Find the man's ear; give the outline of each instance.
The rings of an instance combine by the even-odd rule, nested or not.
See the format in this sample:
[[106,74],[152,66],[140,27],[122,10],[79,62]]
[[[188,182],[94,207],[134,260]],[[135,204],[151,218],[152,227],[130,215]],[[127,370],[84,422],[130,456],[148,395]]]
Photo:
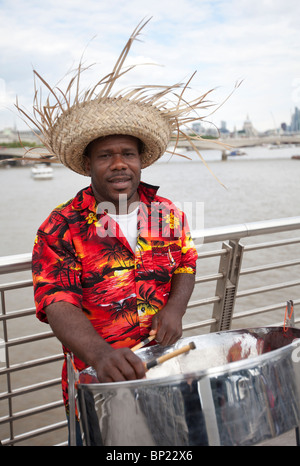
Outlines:
[[90,158],[88,156],[84,156],[84,168],[86,172],[90,177],[91,174],[91,169]]

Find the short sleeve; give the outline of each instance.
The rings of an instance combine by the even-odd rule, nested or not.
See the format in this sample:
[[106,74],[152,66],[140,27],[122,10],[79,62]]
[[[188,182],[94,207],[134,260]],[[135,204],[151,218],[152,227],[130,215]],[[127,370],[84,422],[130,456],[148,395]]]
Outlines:
[[188,222],[186,215],[182,212],[182,220],[183,218],[182,227],[181,246],[182,250],[181,261],[179,267],[175,270],[174,274],[181,273],[185,273],[196,274],[196,263],[198,256],[198,254],[191,236],[190,230]]
[[35,241],[32,258],[32,268],[34,291],[34,296],[36,307],[36,313],[39,320],[47,322],[45,307],[51,304],[61,301],[68,302],[80,308],[82,303],[81,270],[81,264],[74,248],[68,224],[65,218],[57,212],[54,211],[43,224],[38,231]]

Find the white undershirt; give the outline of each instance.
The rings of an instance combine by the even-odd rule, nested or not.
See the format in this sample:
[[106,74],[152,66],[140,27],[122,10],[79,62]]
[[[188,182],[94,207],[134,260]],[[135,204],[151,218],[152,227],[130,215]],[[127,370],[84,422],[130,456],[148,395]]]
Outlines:
[[118,215],[110,214],[109,212],[110,217],[116,221],[119,225],[121,229],[122,232],[126,238],[133,251],[135,251],[137,242],[137,215],[139,207],[136,208],[136,209],[128,214]]

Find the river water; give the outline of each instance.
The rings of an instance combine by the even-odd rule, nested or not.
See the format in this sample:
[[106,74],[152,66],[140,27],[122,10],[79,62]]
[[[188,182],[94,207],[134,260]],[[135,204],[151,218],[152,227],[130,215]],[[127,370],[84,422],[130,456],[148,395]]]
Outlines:
[[[167,155],[160,161],[143,171],[142,179],[146,182],[160,186],[159,194],[169,198],[181,205],[191,205],[193,218],[189,219],[192,229],[201,225],[207,228],[212,227],[271,219],[300,216],[300,160],[291,159],[291,156],[300,154],[300,148],[290,147],[271,150],[265,147],[245,148],[246,155],[235,157],[229,157],[227,161],[221,161],[221,150],[209,150],[201,152],[214,174],[226,187],[222,186],[201,162],[194,152],[184,152],[192,161],[175,156],[171,158]],[[36,230],[53,208],[72,197],[82,188],[89,184],[89,178],[78,175],[63,167],[54,166],[54,179],[41,181],[31,178],[30,167],[0,169],[1,192],[0,203],[0,221],[1,229],[0,256],[4,256],[31,252]],[[53,347],[60,353],[60,345],[51,339],[38,343],[22,346],[22,354],[16,349],[12,354],[10,364],[16,364],[23,360],[38,358],[53,353]],[[40,323],[31,316],[10,324],[10,339],[47,330],[47,326]],[[8,311],[33,306],[32,293],[16,292],[7,293],[6,304]],[[58,414],[49,416],[46,411],[38,420],[18,422],[16,434],[21,433],[25,423],[27,428],[36,428],[43,418],[50,422],[63,420],[61,407]],[[267,305],[269,297],[259,299],[259,303],[250,296],[240,308]],[[65,440],[56,434],[45,438],[41,437],[36,443],[42,445],[50,444]],[[241,322],[244,326],[267,325],[266,316]],[[53,394],[49,388],[41,398],[43,403],[58,399],[57,389],[53,389]],[[198,319],[192,310],[186,318],[186,322],[209,317],[211,310],[204,309]],[[32,403],[32,399],[25,396],[17,402],[17,410],[27,409]],[[251,288],[277,277],[278,271],[268,273],[266,281],[261,277],[251,284]],[[48,372],[53,378],[60,377],[60,363],[49,365]],[[271,263],[280,261],[279,255],[273,258],[271,250],[265,250],[259,253]],[[299,267],[285,274],[284,280],[294,280],[300,275]],[[300,298],[299,289],[290,296],[282,296],[279,291],[275,297],[280,300]],[[39,370],[30,374],[30,384],[40,380]],[[8,436],[7,427],[0,427],[0,439]],[[6,415],[6,406],[0,404],[0,417]],[[194,219],[194,213],[204,212],[199,225],[199,218]],[[0,368],[5,364],[1,351],[0,346]],[[14,384],[18,386],[23,382],[15,376]],[[2,277],[0,282],[7,280],[12,281],[12,277]],[[2,380],[0,392],[6,390]],[[202,205],[202,210],[197,210],[195,205]],[[207,296],[208,284],[204,290]],[[196,297],[201,297],[201,290]]]
[[[299,181],[300,169],[300,160],[291,160],[291,156],[300,153],[300,148],[291,147],[271,150],[263,147],[246,148],[246,156],[231,157],[225,162],[221,160],[221,152],[217,150],[208,150],[202,152],[212,171],[226,187],[220,185],[193,152],[186,152],[186,156],[193,157],[193,162],[177,156],[170,157],[164,156],[165,162],[159,162],[143,170],[142,180],[160,186],[159,194],[180,203],[204,202],[204,226],[210,227],[268,219],[295,216],[300,214],[300,185]],[[41,181],[33,180],[30,175],[30,168],[12,168],[0,170],[1,191],[0,204],[0,219],[1,231],[0,256],[30,252],[37,228],[55,206],[74,196],[77,191],[89,184],[89,178],[78,175],[63,167],[54,167],[54,179]]]

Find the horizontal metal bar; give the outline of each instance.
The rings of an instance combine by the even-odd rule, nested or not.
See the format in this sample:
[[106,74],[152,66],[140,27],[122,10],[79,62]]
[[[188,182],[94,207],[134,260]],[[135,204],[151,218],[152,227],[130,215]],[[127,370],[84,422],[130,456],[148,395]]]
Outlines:
[[62,353],[60,354],[52,355],[46,357],[28,361],[13,365],[7,368],[4,368],[0,369],[0,376],[3,375],[11,373],[16,372],[46,364],[48,364],[59,361],[63,359],[63,355]]
[[298,238],[286,239],[269,242],[254,244],[248,245],[244,245],[244,251],[253,251],[261,249],[291,245],[300,243],[300,237]]
[[29,409],[14,413],[13,416],[5,416],[1,418],[0,419],[0,426],[2,423],[2,425],[7,423],[13,421],[19,420],[29,416],[37,414],[59,408],[64,406],[63,400],[62,399],[57,401],[51,402],[45,405],[38,406]]
[[210,243],[225,240],[235,240],[246,237],[259,236],[257,235],[269,234],[300,229],[300,216],[292,217],[279,219],[275,219],[241,224],[237,224],[221,227],[215,227],[201,230],[193,231],[192,236],[196,243],[199,239],[205,243]]
[[213,319],[209,319],[202,321],[196,322],[191,324],[187,324],[183,325],[183,331],[191,330],[194,329],[203,327],[212,325],[212,324],[216,323],[216,319],[212,318]]
[[[294,323],[295,325],[300,323],[300,318],[297,319],[296,317],[294,320]],[[279,322],[272,324],[272,326],[277,326],[277,327],[283,324],[282,323],[282,322],[277,323]]]
[[[32,279],[28,279],[26,280],[25,280],[3,284],[0,284],[0,292],[9,291],[22,288],[29,287],[33,285],[33,281]],[[17,256],[12,256],[12,258],[15,258]]]
[[215,303],[220,301],[220,298],[217,296],[213,296],[215,297],[206,298],[199,300],[191,302],[188,304],[187,308],[190,308],[204,305],[211,304]]
[[51,330],[50,332],[46,332],[25,337],[21,337],[9,340],[6,342],[6,346],[9,347],[15,346],[23,344],[41,340],[53,337],[53,333]]
[[275,310],[284,309],[286,305],[286,301],[285,303],[280,303],[262,307],[253,309],[245,312],[235,313],[233,315],[232,319],[238,319],[242,318],[249,317],[262,313],[265,313],[270,312]]
[[66,421],[62,421],[55,424],[49,425],[45,427],[30,431],[26,433],[15,436],[13,439],[5,439],[1,440],[2,445],[4,446],[13,445],[15,444],[35,437],[47,433],[67,427],[67,419]]
[[[208,258],[217,257],[227,254],[229,252],[225,249],[216,249],[218,250],[202,252],[198,253],[198,260],[200,259],[204,259]],[[196,247],[197,251],[198,251],[199,248]]]
[[60,442],[60,443],[53,445],[57,447],[62,446],[68,446],[68,441],[63,441],[65,442]]
[[[262,307],[249,310],[245,312],[238,313],[234,313],[232,318],[236,320],[242,318],[251,317],[258,314],[265,313],[281,309],[285,309],[285,308],[287,304],[286,302],[282,302],[280,303],[274,304],[267,306]],[[294,305],[300,304],[300,299],[296,300],[294,300]]]
[[39,390],[52,387],[57,385],[61,385],[61,378],[57,378],[55,379],[49,380],[30,385],[30,386],[23,387],[13,390],[10,392],[5,392],[0,394],[0,401],[6,399],[15,397],[23,395]]
[[267,292],[295,286],[300,285],[300,280],[295,280],[297,281],[292,281],[278,284],[274,285],[270,285],[263,287],[246,290],[241,291],[237,292],[237,298],[243,297],[256,294]]
[[251,267],[246,269],[242,269],[240,273],[240,275],[244,275],[259,272],[271,270],[281,268],[293,266],[300,265],[300,259],[295,259],[297,260],[293,260],[282,262],[277,263],[269,264],[262,266]]
[[29,316],[31,315],[35,315],[36,311],[36,309],[34,308],[28,308],[22,310],[12,311],[6,314],[0,315],[0,322],[18,318],[23,317]]
[[216,280],[223,277],[223,274],[221,273],[217,273],[219,274],[206,275],[208,276],[200,277],[196,277],[195,282],[196,284],[201,283],[203,283]]
[[[24,253],[26,254],[21,254],[12,256],[8,256],[0,257],[0,274],[3,274],[23,271],[27,270],[31,270],[32,254],[28,253]],[[13,262],[12,262],[11,258],[13,257],[14,258]]]

